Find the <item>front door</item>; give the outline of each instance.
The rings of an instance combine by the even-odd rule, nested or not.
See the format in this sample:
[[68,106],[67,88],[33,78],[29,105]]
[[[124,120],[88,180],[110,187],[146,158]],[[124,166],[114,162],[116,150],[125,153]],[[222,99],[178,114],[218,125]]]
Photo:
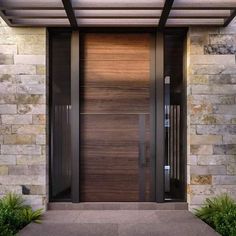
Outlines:
[[150,81],[151,35],[147,33],[130,33],[126,34],[116,33],[85,33],[80,35],[81,44],[80,57],[80,143],[77,144],[80,146],[80,186],[80,201],[85,202],[118,202],[153,201],[153,192],[154,176],[152,168],[156,165],[152,161],[150,149],[151,131]]

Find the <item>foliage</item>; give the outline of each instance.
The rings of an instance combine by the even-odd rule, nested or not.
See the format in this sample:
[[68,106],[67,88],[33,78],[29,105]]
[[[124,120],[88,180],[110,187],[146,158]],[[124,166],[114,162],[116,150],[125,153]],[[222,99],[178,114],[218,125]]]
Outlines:
[[13,193],[9,193],[4,197],[0,200],[0,236],[12,236],[14,235],[20,230],[24,227],[31,222],[35,222],[38,223],[40,222],[40,218],[42,214],[42,209],[39,209],[35,211],[33,211],[31,207],[27,205],[24,204],[24,201],[22,197]]
[[207,198],[204,204],[201,208],[196,210],[196,216],[197,216],[208,224],[212,227],[223,236],[236,236],[236,204],[233,199],[231,199],[228,195],[224,194],[225,195],[218,196],[211,199]]

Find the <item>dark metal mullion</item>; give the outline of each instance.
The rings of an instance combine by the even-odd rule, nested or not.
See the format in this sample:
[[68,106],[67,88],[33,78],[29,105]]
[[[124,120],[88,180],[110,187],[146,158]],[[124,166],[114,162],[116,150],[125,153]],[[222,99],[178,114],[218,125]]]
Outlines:
[[151,51],[150,56],[150,102],[151,100],[150,107],[150,114],[151,112],[150,121],[151,137],[150,144],[150,148],[151,160],[150,164],[151,168],[151,196],[151,200],[155,202],[156,200],[156,141],[155,143],[156,138],[156,134],[155,130],[156,124],[156,77],[156,58],[155,60],[156,54],[156,35],[154,32],[151,36],[150,51]]
[[159,21],[159,25],[158,26],[160,30],[163,30],[165,26],[169,16],[172,6],[174,2],[174,0],[165,0],[164,8],[163,8],[161,16]]
[[231,13],[230,17],[228,17],[225,21],[224,26],[223,24],[224,27],[228,26],[231,22],[236,16],[236,9],[232,10],[231,9]]
[[67,16],[71,26],[73,29],[77,29],[78,28],[77,19],[76,19],[74,11],[72,5],[71,0],[62,0]]
[[80,86],[79,69],[79,33],[78,31],[74,31],[72,32],[71,43],[71,144],[72,166],[72,202],[76,203],[80,201],[79,194],[79,188],[80,184],[79,177],[80,172],[79,169],[79,160],[80,144],[79,146],[80,140],[80,130],[79,132],[80,126],[80,94],[79,90]]
[[164,152],[165,148],[164,146],[165,142],[164,137],[164,36],[162,32],[158,31],[156,37],[156,93],[156,127],[155,131],[156,135],[156,201],[159,202],[164,202]]

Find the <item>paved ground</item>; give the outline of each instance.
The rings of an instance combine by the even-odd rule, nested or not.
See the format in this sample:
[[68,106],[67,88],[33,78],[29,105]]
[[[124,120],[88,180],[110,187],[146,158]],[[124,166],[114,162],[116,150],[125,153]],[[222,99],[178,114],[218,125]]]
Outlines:
[[63,211],[55,210],[53,211],[48,211],[45,215],[42,224],[38,224],[32,223],[20,232],[19,236],[98,236],[220,236],[216,232],[207,225],[198,219],[190,212],[183,210],[114,210],[96,210],[98,211],[92,210]]

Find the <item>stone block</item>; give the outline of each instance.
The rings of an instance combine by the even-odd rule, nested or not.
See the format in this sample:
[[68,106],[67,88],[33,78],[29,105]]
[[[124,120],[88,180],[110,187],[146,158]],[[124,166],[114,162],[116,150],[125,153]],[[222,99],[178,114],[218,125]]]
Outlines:
[[29,155],[31,156],[23,155],[17,155],[16,159],[17,165],[41,165],[46,164],[46,157],[41,155]]
[[0,114],[16,114],[17,112],[17,106],[12,104],[13,105],[9,104],[0,104]]
[[227,94],[231,95],[235,94],[236,89],[236,85],[223,85],[213,84],[211,85],[192,85],[192,94],[206,95],[208,94],[215,95],[213,94],[220,95],[227,95]]
[[192,195],[210,195],[214,194],[215,189],[214,188],[212,185],[190,185],[189,188],[189,193]]
[[15,96],[14,94],[2,94],[1,92],[0,97],[0,104],[12,104],[16,103]]
[[204,49],[202,45],[200,44],[191,44],[190,47],[190,55],[203,55],[204,53]]
[[46,168],[45,165],[18,165],[14,166],[9,166],[9,175],[40,175],[45,176],[46,172]]
[[45,125],[46,123],[46,115],[38,114],[40,115],[33,115],[33,124]]
[[222,136],[220,135],[191,135],[190,139],[190,143],[193,145],[204,145],[217,144],[221,144],[222,142]]
[[13,134],[15,135],[4,135],[4,144],[24,144],[22,145],[27,144],[35,144],[35,136],[31,135],[25,135],[21,134],[17,135]]
[[207,114],[212,113],[213,109],[211,104],[208,104],[204,103],[202,104],[193,104],[190,106],[191,110],[190,109],[191,114]]
[[214,194],[210,195],[192,195],[191,198],[191,204],[196,205],[196,204],[201,205],[205,202],[206,198],[210,198],[214,197]]
[[193,84],[208,84],[209,81],[208,80],[209,76],[207,75],[193,75],[191,76],[190,77],[190,83]]
[[192,95],[188,97],[189,102],[192,104],[200,104],[204,103],[217,104],[235,104],[235,97],[232,93],[232,95],[216,95],[208,94],[206,95]]
[[234,135],[236,134],[236,126],[234,125],[197,125],[197,134],[204,135],[204,134],[223,135],[229,134]]
[[190,165],[197,165],[197,156],[195,155],[189,155],[187,159],[187,164]]
[[0,165],[16,165],[16,156],[12,155],[0,155]]
[[29,85],[23,84],[25,85],[20,85],[16,87],[16,92],[19,94],[44,94],[42,95],[46,94],[46,85],[44,84],[27,84]]
[[27,176],[23,175],[19,177],[18,175],[7,175],[5,176],[0,176],[0,185],[4,183],[4,185],[45,185],[45,176],[36,176],[38,175]]
[[46,37],[46,28],[34,27],[7,27],[6,32],[6,33],[12,35],[10,34],[15,35],[21,35],[25,36],[26,35],[30,35],[28,36],[34,35],[42,37],[42,36]]
[[28,195],[39,195],[46,194],[46,190],[45,186],[39,185],[24,185],[23,188],[23,194]]
[[231,158],[234,156],[218,155],[198,155],[197,158],[197,164],[200,165],[227,165],[228,161],[229,163],[229,158]]
[[42,84],[46,83],[46,76],[44,75],[19,75],[17,78],[17,83],[22,84],[28,85],[37,84]]
[[16,94],[16,101],[17,103],[22,105],[25,104],[45,104],[46,100],[45,95],[40,95],[24,94]]
[[7,155],[40,155],[41,153],[41,147],[37,145],[1,145],[1,153]]
[[46,67],[43,65],[37,65],[36,68],[36,74],[39,75],[46,75]]
[[222,73],[226,68],[226,66],[224,65],[191,65],[190,68],[190,75],[217,75]]
[[205,65],[223,65],[228,64],[235,65],[235,56],[233,55],[191,55],[190,59],[190,63],[194,64]]
[[8,175],[8,166],[1,166],[0,164],[0,175]]
[[28,65],[45,65],[46,59],[44,55],[14,55],[14,62],[15,64]]
[[2,115],[2,124],[32,124],[32,115]]
[[236,84],[236,76],[234,75],[227,74],[223,74],[221,75],[210,75],[208,78],[209,83],[212,84]]
[[191,184],[196,185],[211,185],[212,183],[212,176],[210,175],[191,175]]
[[214,108],[214,113],[223,114],[231,115],[235,115],[236,118],[236,105],[215,105]]
[[36,138],[36,144],[45,145],[46,145],[46,135],[37,135]]
[[5,195],[10,192],[12,192],[18,194],[22,194],[22,188],[19,184],[19,186],[7,185],[3,184],[5,185],[0,185],[0,195]]
[[234,35],[230,34],[210,34],[209,37],[209,43],[212,44],[228,44],[233,45],[231,44],[235,45],[236,43],[236,37]]
[[29,134],[34,135],[41,134],[45,134],[46,132],[46,127],[43,125],[12,125],[12,134],[20,134],[18,135]]
[[207,44],[209,45],[204,45],[204,54],[217,55],[232,55],[236,53],[236,47],[234,45],[230,44]]
[[0,125],[0,134],[2,135],[11,134],[11,126],[9,125]]
[[46,53],[46,39],[45,35],[16,35],[14,40],[12,41],[17,42],[18,48],[18,54],[23,55],[45,55]]
[[218,176],[213,176],[212,179],[212,184],[215,185],[236,185],[236,176],[231,176],[227,175],[223,176],[219,175],[220,176],[216,175]]
[[227,173],[226,166],[224,165],[214,165],[212,166],[208,165],[210,166],[190,166],[190,173],[193,175],[210,175],[208,174],[213,175],[226,175]]
[[5,54],[17,54],[17,45],[12,45],[4,44],[6,45],[2,44],[4,45],[0,45],[0,53]]
[[236,162],[229,162],[227,165],[227,174],[230,175],[236,175]]
[[190,147],[190,151],[191,155],[203,155],[203,154],[207,155],[209,154],[213,154],[213,149],[212,145],[191,145]]
[[236,135],[224,135],[223,138],[223,144],[236,144]]
[[223,154],[230,155],[236,155],[236,144],[225,144],[223,145],[214,145],[213,148],[213,153],[215,154],[219,154],[219,155]]
[[3,94],[9,94],[7,95],[11,94],[15,94],[16,92],[16,85],[11,83],[12,82],[5,82],[7,83],[1,82],[0,83],[1,83],[0,88],[0,93]]
[[230,65],[226,66],[225,68],[222,72],[222,74],[228,74],[235,75],[236,73],[236,66]]
[[10,65],[14,64],[13,57],[13,55],[4,54],[0,53],[0,65]]
[[233,124],[232,121],[233,116],[232,115],[216,114],[194,114],[190,116],[191,118],[190,124],[202,125],[200,124],[211,125],[217,124],[221,125],[224,124],[228,125]]
[[14,75],[27,74],[36,74],[36,66],[32,65],[0,65],[0,68],[1,74],[10,74]]
[[30,104],[20,105],[22,104],[18,105],[18,113],[21,114],[45,114],[46,112],[46,107],[45,105],[37,104],[34,105]]

